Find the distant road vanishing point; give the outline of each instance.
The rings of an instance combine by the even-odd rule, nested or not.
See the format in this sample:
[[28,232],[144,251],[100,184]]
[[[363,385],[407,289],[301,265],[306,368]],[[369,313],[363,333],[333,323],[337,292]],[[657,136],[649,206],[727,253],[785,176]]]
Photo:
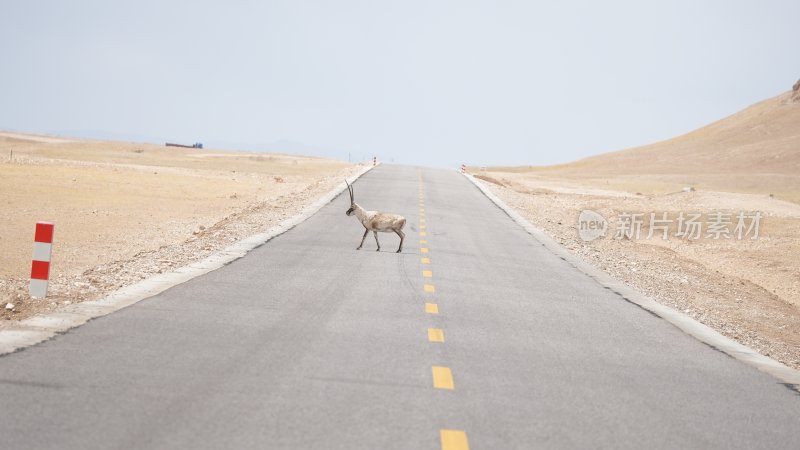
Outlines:
[[405,215],[408,221],[403,252],[397,255],[395,235],[385,235],[381,253],[370,239],[356,252],[364,228],[345,214],[350,202],[345,193],[302,224],[229,265],[33,347],[0,357],[0,447],[9,449],[216,448],[381,449],[674,448],[796,448],[800,442],[800,395],[774,378],[695,340],[664,320],[622,299],[542,246],[461,175],[453,171],[381,165],[354,184],[361,202]]

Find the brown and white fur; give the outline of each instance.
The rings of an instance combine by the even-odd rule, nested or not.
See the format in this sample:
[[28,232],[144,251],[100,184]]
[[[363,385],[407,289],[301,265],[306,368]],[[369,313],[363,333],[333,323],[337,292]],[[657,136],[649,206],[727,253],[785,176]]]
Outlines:
[[345,180],[348,188],[351,202],[351,206],[346,212],[346,216],[355,215],[365,228],[365,231],[360,244],[356,250],[360,250],[369,231],[373,231],[377,246],[377,251],[380,251],[380,245],[378,239],[377,232],[395,232],[400,238],[400,244],[396,253],[401,253],[405,235],[402,230],[407,220],[402,216],[395,214],[373,211],[366,211],[354,201],[353,187]]

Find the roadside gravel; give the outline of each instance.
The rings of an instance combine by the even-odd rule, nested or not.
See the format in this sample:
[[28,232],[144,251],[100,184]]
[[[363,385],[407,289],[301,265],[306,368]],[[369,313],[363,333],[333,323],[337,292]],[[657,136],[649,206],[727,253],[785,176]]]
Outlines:
[[[800,369],[800,313],[797,306],[756,281],[774,276],[774,264],[768,264],[763,255],[777,255],[784,246],[777,235],[770,241],[769,235],[760,246],[738,251],[739,265],[752,270],[742,271],[729,270],[724,258],[730,248],[698,245],[679,241],[672,246],[659,243],[606,238],[586,243],[579,237],[577,227],[579,212],[584,209],[592,209],[609,218],[626,207],[660,211],[664,203],[632,195],[626,201],[618,196],[588,195],[530,188],[508,180],[480,181],[511,207],[580,258],[663,304],[680,311],[725,335],[761,353],[796,369]],[[796,293],[797,283],[787,277],[789,299]],[[710,263],[717,254],[721,256],[718,266]],[[749,278],[738,273],[752,273]],[[641,232],[647,233],[646,225]]]

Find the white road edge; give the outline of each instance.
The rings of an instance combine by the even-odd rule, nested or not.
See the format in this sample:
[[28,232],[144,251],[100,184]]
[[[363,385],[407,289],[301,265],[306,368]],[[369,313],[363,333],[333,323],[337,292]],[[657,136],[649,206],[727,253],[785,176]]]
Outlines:
[[[107,315],[158,294],[170,288],[220,268],[229,263],[244,256],[249,252],[275,237],[288,231],[313,215],[344,191],[346,187],[343,183],[327,193],[293,217],[284,220],[264,232],[246,238],[202,260],[177,269],[172,272],[157,275],[120,289],[99,300],[87,301],[67,306],[50,313],[37,315],[22,321],[16,325],[0,330],[0,355],[11,353],[37,344],[81,325],[92,319]],[[375,166],[367,166],[347,179],[351,184]]]
[[665,305],[659,303],[584,261],[570,252],[541,230],[533,225],[491,192],[489,188],[467,172],[464,176],[471,182],[485,195],[547,249],[593,279],[601,285],[617,294],[624,299],[666,320],[681,330],[713,348],[761,371],[769,374],[796,390],[800,389],[800,371],[791,368],[727,337],[686,315]]

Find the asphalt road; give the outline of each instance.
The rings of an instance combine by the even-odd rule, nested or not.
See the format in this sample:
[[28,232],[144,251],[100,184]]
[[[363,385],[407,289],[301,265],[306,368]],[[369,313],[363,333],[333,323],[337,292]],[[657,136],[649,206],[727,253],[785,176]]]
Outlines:
[[348,201],[346,192],[307,221],[229,265],[36,346],[0,358],[0,447],[7,449],[212,448],[426,449],[461,449],[466,438],[471,449],[554,448],[797,448],[800,443],[800,396],[776,380],[680,332],[677,328],[617,296],[545,249],[456,172],[382,165],[355,183],[355,200],[367,209],[384,209],[407,216],[405,250],[396,255],[397,235],[381,234],[382,252],[376,252],[372,235],[357,252],[363,229],[354,217],[345,217]]

